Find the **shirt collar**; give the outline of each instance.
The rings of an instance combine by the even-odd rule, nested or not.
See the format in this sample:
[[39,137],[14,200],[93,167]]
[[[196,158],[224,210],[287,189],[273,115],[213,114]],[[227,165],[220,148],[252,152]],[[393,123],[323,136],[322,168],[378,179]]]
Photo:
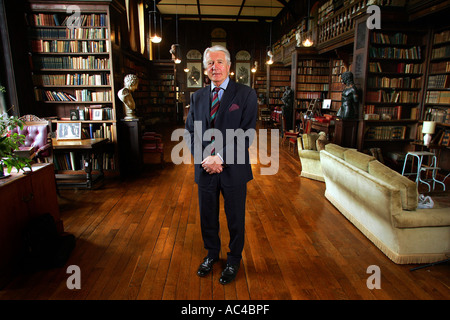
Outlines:
[[[227,77],[224,81],[219,87],[224,90],[226,90],[227,87],[229,82],[229,77]],[[213,82],[211,82],[211,91],[213,91],[216,86],[215,86]]]

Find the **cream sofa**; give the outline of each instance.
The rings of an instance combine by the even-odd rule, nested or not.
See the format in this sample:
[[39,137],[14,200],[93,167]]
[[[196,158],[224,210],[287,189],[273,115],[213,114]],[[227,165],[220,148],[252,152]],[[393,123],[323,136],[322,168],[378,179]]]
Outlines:
[[433,209],[417,209],[418,201],[418,193],[416,184],[412,181],[387,167],[371,156],[359,152],[353,149],[348,149],[329,143],[320,153],[321,166],[326,186],[325,197],[351,222],[388,257],[394,262],[399,264],[436,262],[447,258],[450,251],[450,208],[441,207],[436,201]]

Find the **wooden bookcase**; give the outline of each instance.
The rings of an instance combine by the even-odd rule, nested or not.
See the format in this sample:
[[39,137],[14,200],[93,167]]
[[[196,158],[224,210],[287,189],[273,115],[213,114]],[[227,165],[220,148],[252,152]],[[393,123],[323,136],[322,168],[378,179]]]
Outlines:
[[[82,122],[83,138],[104,137],[110,138],[110,146],[109,151],[103,155],[105,171],[118,171],[117,154],[117,134],[116,89],[114,83],[114,68],[111,38],[111,8],[110,1],[103,1],[58,3],[29,0],[30,10],[27,15],[29,37],[30,59],[36,104],[35,112],[37,116],[51,119],[56,128],[57,122],[70,120]],[[80,24],[75,27],[71,27],[70,20],[73,12],[67,13],[68,4],[80,7]],[[66,161],[69,157],[55,160],[55,168],[62,171],[78,170],[80,168],[73,168],[70,161]],[[101,119],[92,117],[94,109],[101,109]]]
[[[449,164],[450,154],[449,150],[450,146],[449,140],[450,134],[450,26],[433,30],[430,42],[430,52],[427,77],[426,82],[426,90],[423,99],[424,108],[421,120],[432,120],[437,122],[435,133],[432,140],[432,144],[436,146],[440,152],[440,166],[445,170],[450,171],[450,166]],[[417,140],[422,140],[421,125],[419,125],[417,136]]]
[[318,99],[321,104],[323,100],[329,98],[330,84],[330,58],[326,55],[320,56],[313,48],[298,48],[293,55],[293,61],[292,68],[294,76],[292,80],[292,84],[294,92],[295,101],[293,119],[294,123],[292,127],[297,128],[301,120],[298,115],[302,112],[304,113],[310,105],[312,100]]
[[331,99],[331,107],[330,111],[336,113],[340,108],[342,104],[342,92],[344,88],[344,85],[341,80],[341,76],[343,72],[349,71],[345,65],[343,59],[331,59],[331,69],[330,90],[330,94],[329,99]]
[[[407,151],[410,147],[410,142],[415,139],[417,126],[421,111],[421,105],[425,75],[428,31],[417,28],[402,27],[401,22],[390,28],[388,23],[389,19],[394,19],[395,12],[383,11],[383,29],[367,29],[365,17],[358,19],[356,28],[354,48],[355,78],[355,83],[363,92],[361,99],[359,114],[360,120],[359,125],[357,146],[359,150],[366,150],[375,146],[381,148],[383,152],[396,151]],[[397,16],[398,21],[402,19]]]
[[285,86],[291,86],[291,68],[280,65],[272,65],[267,67],[267,75],[268,99],[268,103],[271,108],[272,109],[276,107],[282,107],[283,103],[281,99],[285,90]]
[[[174,122],[176,119],[176,96],[177,92],[175,70],[174,63],[171,61],[157,61],[152,64],[152,75],[149,81],[150,96],[149,103],[146,108],[144,118],[150,121],[163,123]],[[154,123],[147,123],[145,124],[150,126]]]

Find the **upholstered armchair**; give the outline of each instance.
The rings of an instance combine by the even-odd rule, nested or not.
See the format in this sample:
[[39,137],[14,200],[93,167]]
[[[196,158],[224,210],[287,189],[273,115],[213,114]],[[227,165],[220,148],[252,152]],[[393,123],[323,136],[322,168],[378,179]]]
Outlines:
[[52,155],[52,146],[51,139],[49,136],[50,130],[49,121],[41,119],[33,115],[26,115],[19,118],[24,121],[24,125],[22,130],[16,126],[12,131],[25,136],[25,140],[23,145],[18,148],[20,149],[26,147],[33,147],[34,157],[38,162],[53,162]]
[[325,134],[321,132],[320,134],[313,132],[315,133],[303,134],[299,135],[297,139],[297,144],[299,157],[301,162],[301,176],[304,177],[320,181],[324,181],[320,159],[320,151],[328,141],[326,141]]

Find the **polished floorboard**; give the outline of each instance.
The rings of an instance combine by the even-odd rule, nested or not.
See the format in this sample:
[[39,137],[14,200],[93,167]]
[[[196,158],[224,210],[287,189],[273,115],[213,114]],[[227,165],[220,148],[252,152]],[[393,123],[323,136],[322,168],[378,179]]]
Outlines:
[[[158,165],[158,156],[146,155],[144,169],[128,179],[109,178],[96,190],[61,190],[58,198],[66,232],[74,234],[78,242],[65,267],[17,275],[8,286],[0,290],[0,299],[56,300],[100,300],[113,299],[136,300],[146,299],[157,300],[395,300],[448,300],[450,296],[450,269],[448,263],[410,271],[415,265],[395,265],[324,198],[325,183],[299,177],[301,166],[297,155],[285,145],[279,148],[279,171],[274,175],[261,175],[261,168],[268,167],[257,163],[253,165],[254,179],[248,185],[246,224],[246,239],[240,271],[234,283],[223,286],[218,281],[227,254],[228,234],[222,206],[221,213],[222,260],[214,266],[213,273],[203,279],[196,276],[196,270],[206,253],[201,240],[198,209],[197,187],[194,181],[193,164],[176,165],[170,162],[170,150],[177,142],[170,142],[170,130],[166,128],[164,134],[166,152],[164,168]],[[81,273],[81,289],[69,290],[66,283],[69,276],[66,269],[70,264],[79,266]],[[374,265],[380,269],[380,289],[369,289],[367,283],[372,273],[367,268]]]

